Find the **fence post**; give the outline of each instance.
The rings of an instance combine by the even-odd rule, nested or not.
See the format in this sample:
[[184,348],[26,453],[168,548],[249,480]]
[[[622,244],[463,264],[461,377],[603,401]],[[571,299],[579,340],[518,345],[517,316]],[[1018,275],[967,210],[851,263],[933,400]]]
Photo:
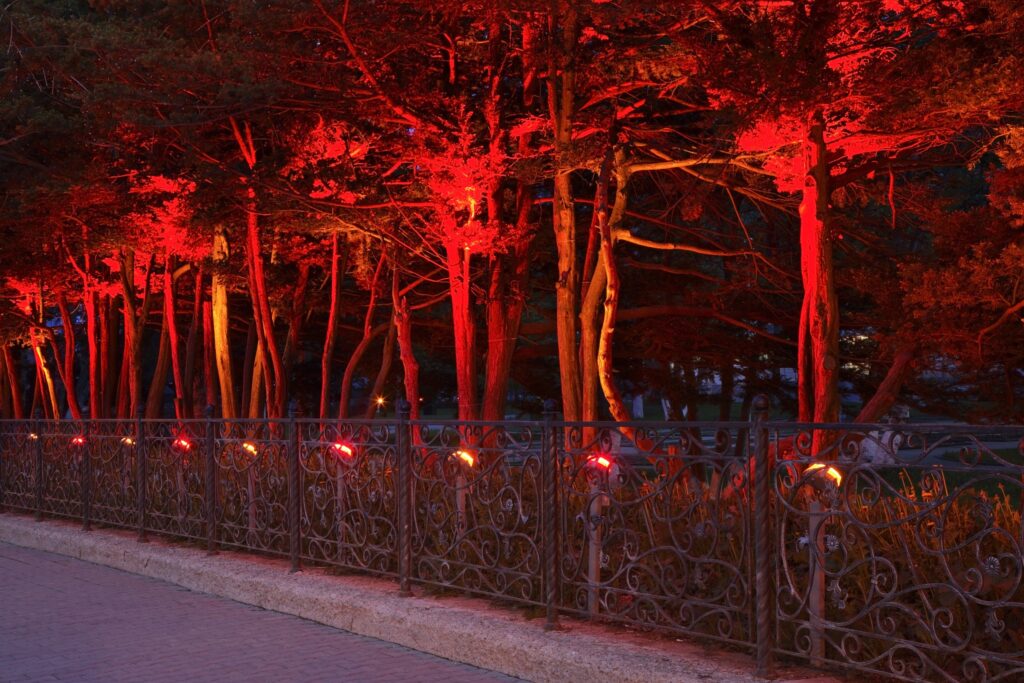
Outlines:
[[768,678],[773,669],[772,625],[770,575],[772,569],[771,560],[770,515],[771,511],[769,486],[771,478],[767,426],[769,399],[763,395],[758,395],[753,400],[751,416],[751,429],[754,439],[753,478],[754,488],[752,518],[754,527],[755,549],[755,595],[757,676]]
[[136,470],[137,516],[137,541],[141,543],[148,543],[146,528],[147,488],[148,481],[147,466],[148,454],[145,427],[143,420],[144,406],[141,404],[136,407],[135,414],[135,437],[136,441],[135,448]]
[[207,555],[216,555],[217,476],[216,445],[216,426],[213,406],[208,406],[204,409],[205,425],[205,481],[204,485],[205,499],[205,512]]
[[43,436],[42,431],[43,421],[37,416],[34,423],[35,445],[35,489],[36,506],[35,517],[36,521],[42,521],[44,483],[43,460]]
[[397,503],[398,507],[398,564],[400,589],[399,594],[404,597],[411,596],[410,584],[412,539],[411,538],[411,456],[409,427],[410,405],[404,398],[398,400],[396,406],[396,426],[395,455],[397,463],[398,477]]
[[91,531],[92,470],[91,463],[90,422],[87,420],[83,422],[82,435],[83,439],[82,450],[81,484],[83,531]]
[[546,612],[545,630],[553,630],[557,625],[558,568],[559,564],[558,523],[558,487],[560,467],[559,462],[559,436],[554,425],[556,402],[548,398],[544,404],[544,421],[542,438],[541,469],[542,490],[540,504],[542,531],[542,557],[544,596]]
[[301,548],[300,523],[299,441],[300,437],[297,422],[297,407],[294,400],[289,407],[289,417],[286,429],[287,448],[286,455],[288,503],[287,515],[288,519],[290,564],[290,572],[294,573],[300,571],[300,552]]

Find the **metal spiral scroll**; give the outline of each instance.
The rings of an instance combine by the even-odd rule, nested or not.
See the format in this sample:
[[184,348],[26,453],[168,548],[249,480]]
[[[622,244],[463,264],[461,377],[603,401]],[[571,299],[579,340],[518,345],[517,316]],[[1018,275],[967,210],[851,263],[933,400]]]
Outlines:
[[216,518],[218,542],[222,545],[253,549],[274,554],[284,554],[288,552],[286,503],[288,498],[287,488],[285,428],[283,423],[251,420],[222,421],[214,426],[215,448],[214,452],[218,506]]
[[[323,423],[303,422],[299,426],[300,523],[303,559],[330,564],[344,568],[392,576],[397,574],[397,505],[396,468],[393,425],[369,422]],[[350,453],[341,450],[342,445],[350,449]]]
[[[640,427],[629,431],[618,426],[573,425],[569,428],[560,469],[564,550],[560,569],[567,611],[696,634],[748,646],[752,641],[752,583],[749,467],[746,459],[739,456],[735,431],[719,428],[702,438],[698,429]],[[609,468],[593,466],[594,454],[608,454]],[[592,560],[600,563],[599,570],[591,566]]]
[[[148,530],[194,540],[203,540],[205,532],[204,501],[207,497],[203,448],[204,424],[197,422],[183,422],[172,420],[150,421],[145,451],[146,461],[146,478],[147,522]],[[183,440],[190,445],[187,449],[182,444]]]
[[37,443],[39,436],[36,426],[28,422],[4,422],[0,427],[0,449],[0,485],[3,497],[0,505],[3,509],[29,512],[35,509],[36,476],[35,469],[35,456]]
[[[824,661],[911,681],[1004,681],[1024,679],[1024,547],[1020,515],[1024,498],[1024,457],[1018,443],[1002,450],[985,445],[995,440],[962,431],[936,434],[901,425],[898,431],[870,427],[833,433],[829,451],[815,454],[804,447],[811,442],[807,432],[774,436],[780,454],[791,437],[797,458],[775,462],[772,493],[778,502],[777,616],[781,652],[812,659],[816,646]],[[821,566],[819,584],[824,588],[823,615],[813,615],[813,566]],[[822,530],[818,540],[809,536],[811,503],[818,505]],[[818,462],[834,463],[841,473],[841,482],[824,481]],[[869,462],[865,454],[891,448],[888,463]]]
[[127,527],[135,522],[134,508],[137,495],[135,424],[131,421],[105,421],[95,425],[88,435],[91,464],[91,475],[92,517],[95,522],[114,526]]
[[[543,605],[541,589],[541,447],[540,431],[533,425],[462,425],[413,422],[412,463],[413,576],[422,583]],[[456,455],[461,450],[472,455],[472,464]]]

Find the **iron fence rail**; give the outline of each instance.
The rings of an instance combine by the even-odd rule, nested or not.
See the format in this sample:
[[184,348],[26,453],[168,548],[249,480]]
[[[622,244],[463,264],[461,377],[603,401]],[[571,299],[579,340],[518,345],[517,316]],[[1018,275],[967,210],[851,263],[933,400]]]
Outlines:
[[721,641],[753,652],[763,674],[778,654],[820,666],[841,666],[912,681],[997,681],[1024,678],[1024,450],[1024,428],[991,426],[802,424],[767,421],[767,402],[758,398],[751,422],[638,423],[567,423],[553,419],[499,423],[411,420],[404,410],[391,420],[180,420],[0,421],[0,508],[136,530],[142,542],[149,532],[193,541],[207,547],[251,550],[288,558],[293,569],[306,562],[393,578],[407,595],[411,584],[484,596],[543,611],[550,628],[562,614],[593,618]]

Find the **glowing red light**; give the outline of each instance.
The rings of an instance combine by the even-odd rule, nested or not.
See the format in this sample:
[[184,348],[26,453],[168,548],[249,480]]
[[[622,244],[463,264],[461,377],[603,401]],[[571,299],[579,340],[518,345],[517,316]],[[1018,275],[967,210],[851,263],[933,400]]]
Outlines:
[[463,462],[470,467],[475,466],[476,462],[476,458],[473,453],[465,450],[458,450],[453,454],[457,457]]
[[184,438],[180,437],[173,440],[173,446],[179,450],[187,452],[191,450],[192,446],[191,442]]
[[603,455],[593,455],[588,458],[588,463],[592,466],[599,467],[606,470],[610,469],[613,463],[610,459]]
[[353,458],[354,452],[351,446],[342,442],[336,442],[332,444],[331,449],[336,455],[346,458]]
[[809,474],[818,471],[822,471],[824,475],[834,481],[837,487],[841,484],[842,478],[842,474],[836,468],[820,463],[814,463],[805,468],[805,474]]
[[79,435],[72,438],[71,441],[72,445],[77,446],[83,446],[86,441],[84,436]]

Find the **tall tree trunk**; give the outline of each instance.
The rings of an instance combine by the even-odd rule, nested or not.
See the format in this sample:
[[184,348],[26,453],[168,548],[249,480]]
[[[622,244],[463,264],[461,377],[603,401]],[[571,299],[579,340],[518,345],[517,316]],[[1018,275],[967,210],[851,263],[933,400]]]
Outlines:
[[217,407],[217,388],[219,380],[216,374],[215,344],[214,339],[213,309],[211,301],[203,301],[203,349],[204,367],[205,407]]
[[576,239],[575,210],[571,181],[572,168],[566,160],[570,153],[575,89],[575,52],[578,30],[576,12],[572,1],[564,0],[557,3],[559,17],[551,16],[549,31],[553,44],[549,47],[548,86],[549,109],[553,127],[556,159],[553,187],[553,225],[557,255],[556,308],[556,324],[563,413],[566,420],[575,421],[581,418],[581,389],[579,359],[577,348],[579,289],[579,275],[576,260]]
[[176,320],[175,277],[174,278],[175,260],[172,254],[167,254],[165,264],[163,283],[164,317],[164,326],[167,331],[170,356],[173,372],[175,418],[182,419],[186,417],[185,404],[185,387],[183,370],[180,357],[180,343]]
[[456,375],[458,398],[458,419],[463,420],[476,420],[478,414],[476,360],[476,331],[475,318],[472,306],[470,261],[471,251],[454,240],[448,240],[446,244],[447,264],[454,336]]
[[330,295],[329,312],[324,344],[321,359],[321,383],[319,413],[320,420],[326,419],[329,411],[331,367],[336,343],[341,279],[342,275],[339,263],[339,235],[335,232],[332,236],[332,245],[330,283]]
[[143,336],[151,301],[151,276],[155,260],[154,255],[150,256],[146,269],[141,310],[137,311],[135,297],[134,251],[130,250],[123,250],[120,259],[121,280],[124,303],[124,320],[125,334],[124,339],[125,353],[129,359],[129,379],[131,410],[132,414],[142,406],[142,395],[143,390],[141,361]]
[[230,338],[230,327],[227,284],[223,271],[228,265],[229,252],[226,232],[222,227],[218,227],[215,232],[213,244],[213,254],[214,269],[211,286],[211,297],[214,351],[220,394],[221,417],[229,419],[239,416],[237,407],[231,359]]
[[400,294],[398,268],[396,267],[393,274],[392,289],[392,301],[394,309],[394,324],[396,329],[400,358],[402,365],[406,398],[410,405],[410,418],[419,420],[419,365],[415,357],[413,350],[411,330],[411,313],[406,298]]
[[2,351],[6,374],[10,385],[11,393],[11,403],[13,418],[19,420],[24,419],[25,416],[22,399],[21,388],[18,379],[18,375],[14,357],[10,350],[10,346],[5,344]]
[[150,385],[146,403],[145,415],[146,419],[158,419],[162,417],[165,390],[170,369],[171,362],[170,353],[170,339],[165,317],[161,326],[159,352]]
[[40,399],[45,411],[46,417],[53,419],[60,419],[61,416],[59,410],[53,378],[51,373],[46,363],[40,343],[33,343],[33,350],[35,358],[38,384],[40,392]]
[[195,271],[193,306],[186,344],[183,394],[186,416],[192,418],[202,413],[200,407],[196,405],[195,387],[196,381],[196,372],[199,360],[200,331],[203,319],[204,277],[202,266]]
[[258,341],[257,328],[255,321],[250,321],[247,332],[245,350],[242,366],[242,380],[241,393],[239,405],[241,410],[240,417],[248,414],[251,401],[251,395],[256,362],[256,357]]
[[[598,346],[598,372],[603,392],[613,418],[623,423],[632,419],[614,380],[613,355],[614,334],[621,283],[615,261],[613,231],[619,227],[626,209],[628,176],[625,163],[625,154],[621,148],[616,148],[613,152],[609,151],[602,168],[605,187],[613,166],[616,180],[616,196],[613,210],[609,216],[606,192],[601,194],[600,200],[601,204],[595,207],[598,217],[598,224],[606,276],[604,310]],[[632,430],[628,430],[628,437],[633,438]]]
[[[829,171],[826,145],[824,139],[824,119],[820,110],[810,116],[804,147],[804,185],[799,209],[801,249],[801,271],[804,293],[798,349],[800,380],[800,415],[803,420],[809,415],[817,422],[837,422],[839,417],[838,372],[838,339],[839,327],[838,304],[835,289],[829,215]],[[807,373],[811,373],[811,390],[807,391]],[[806,406],[807,400],[813,400],[813,409]],[[815,451],[819,450],[816,437]]]
[[247,202],[246,206],[247,220],[247,258],[251,300],[258,337],[258,347],[268,395],[268,413],[270,417],[281,417],[284,413],[286,381],[281,354],[274,333],[274,320],[270,305],[264,269],[255,190],[251,186],[247,188]]
[[362,338],[353,351],[345,367],[341,384],[339,410],[338,415],[339,419],[346,419],[349,414],[349,402],[351,394],[351,386],[355,371],[362,357],[374,337],[372,323],[381,275],[386,259],[382,256],[376,268],[372,282],[364,321]]
[[[58,362],[58,373],[65,387],[68,407],[74,419],[81,420],[83,416],[76,395],[75,366],[75,356],[76,338],[72,319],[67,304],[65,296],[61,294],[58,298],[58,308],[62,321],[64,340],[64,354],[63,369]],[[55,359],[58,358],[56,345],[52,343]]]
[[251,386],[249,392],[248,415],[249,419],[257,419],[262,417],[262,409],[265,397],[264,386],[268,381],[264,378],[267,374],[264,360],[267,356],[261,350],[262,341],[257,340],[253,361],[251,376]]
[[291,309],[289,319],[289,327],[284,350],[283,359],[284,374],[290,385],[293,369],[298,354],[302,330],[306,312],[306,302],[310,272],[310,265],[302,261],[299,265],[299,273],[293,292]]
[[[102,412],[101,405],[102,401],[100,384],[102,380],[99,349],[98,295],[89,277],[86,281],[86,292],[83,300],[86,316],[86,328],[89,363],[89,415],[94,418],[98,409]],[[86,262],[88,270],[89,260],[86,256]]]
[[[590,274],[585,271],[586,283],[580,314],[580,348],[579,352],[581,372],[581,419],[585,421],[599,421],[599,397],[600,381],[598,369],[599,323],[598,313],[607,287],[607,274],[604,261],[605,257],[600,238],[599,215],[598,207],[605,207],[604,215],[607,216],[607,198],[610,172],[605,171],[599,175],[594,197],[594,211],[588,244],[588,252],[593,250],[593,270]],[[588,429],[583,438],[588,443],[593,437],[593,433]],[[587,262],[592,259],[588,255]],[[608,164],[601,164],[603,168]]]
[[108,322],[109,317],[110,299],[109,295],[104,294],[98,298],[98,307],[99,349],[98,353],[99,359],[98,404],[90,406],[90,416],[94,418],[105,418],[108,414],[107,406],[109,393],[110,359],[110,328]]

